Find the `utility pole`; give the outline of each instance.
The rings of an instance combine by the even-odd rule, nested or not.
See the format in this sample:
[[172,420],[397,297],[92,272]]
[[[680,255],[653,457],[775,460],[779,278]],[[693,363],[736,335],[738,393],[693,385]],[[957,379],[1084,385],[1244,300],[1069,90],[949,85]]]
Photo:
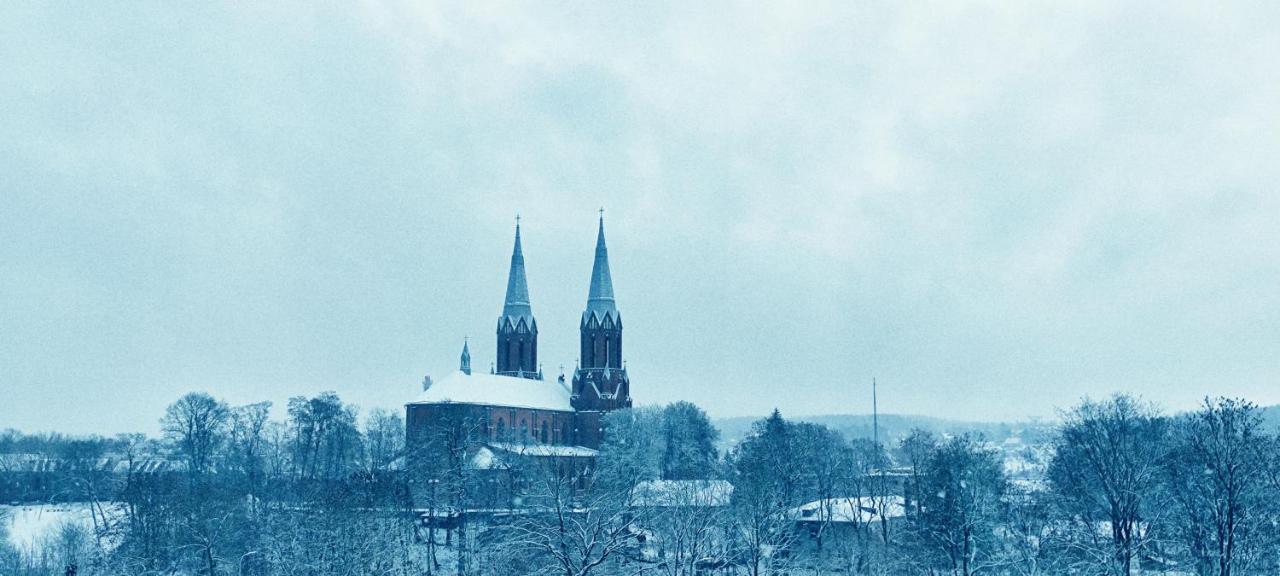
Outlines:
[[873,376],[873,441],[878,450],[879,445],[878,432],[878,415],[877,392],[877,387],[876,380]]

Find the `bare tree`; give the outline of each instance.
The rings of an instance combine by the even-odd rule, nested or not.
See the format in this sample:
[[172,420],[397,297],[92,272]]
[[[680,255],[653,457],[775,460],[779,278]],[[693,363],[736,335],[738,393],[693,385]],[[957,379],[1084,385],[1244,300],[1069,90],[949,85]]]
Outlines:
[[632,493],[630,489],[619,490],[603,484],[580,490],[580,479],[565,476],[553,462],[544,462],[541,475],[530,486],[523,499],[526,504],[522,512],[505,528],[506,544],[528,553],[534,569],[569,576],[587,576],[593,573],[601,573],[625,560],[624,551],[636,544],[636,516],[630,505]]
[[922,491],[921,516],[927,540],[943,554],[953,575],[968,576],[999,562],[994,531],[1003,509],[1007,485],[1000,460],[992,450],[982,447],[980,441],[967,434],[949,439],[934,450],[928,462]]
[[[1105,402],[1084,401],[1065,415],[1049,470],[1049,476],[1062,505],[1078,528],[1073,542],[1075,551],[1082,554],[1082,563],[1108,565],[1112,573],[1127,576],[1132,573],[1134,562],[1151,541],[1150,526],[1160,510],[1157,501],[1161,462],[1168,422],[1152,407],[1128,396],[1118,395]],[[1099,531],[1106,531],[1110,537],[1100,543],[1098,538]]]
[[263,479],[265,456],[267,445],[266,429],[269,421],[270,402],[261,402],[232,408],[229,413],[228,468],[242,475],[246,482],[246,486],[251,494],[258,494]]
[[229,414],[226,404],[203,392],[194,392],[184,395],[168,407],[161,422],[164,435],[173,445],[186,462],[189,475],[194,479],[200,477],[208,471],[218,450],[225,438],[224,433]]
[[[474,527],[469,525],[468,510],[477,507],[501,507],[510,505],[513,498],[509,485],[503,486],[496,482],[481,482],[480,475],[490,474],[490,479],[500,475],[500,470],[478,470],[473,461],[482,447],[481,440],[486,437],[486,421],[473,414],[452,414],[443,417],[431,426],[419,428],[406,445],[407,481],[412,488],[413,505],[426,511],[426,550],[428,575],[439,569],[437,531],[444,529],[445,546],[454,545],[456,574],[469,573],[468,563],[473,555]],[[503,465],[495,461],[494,466]]]
[[730,455],[734,490],[731,520],[737,549],[737,560],[745,565],[749,574],[755,576],[784,570],[789,560],[789,551],[797,541],[791,511],[804,497],[804,474],[796,458],[794,428],[776,409],[769,418],[756,422],[750,435]]
[[732,492],[732,486],[724,480],[683,480],[667,481],[659,480],[639,484],[633,497],[636,517],[640,519],[641,531],[652,537],[645,543],[651,551],[658,572],[672,576],[691,576],[728,563],[730,556],[728,527],[729,521],[727,505]]
[[365,434],[364,467],[369,474],[378,474],[388,472],[396,460],[404,455],[405,441],[405,424],[398,412],[390,412],[376,407],[369,414],[365,421]]
[[937,447],[938,440],[932,433],[916,427],[899,443],[899,451],[903,460],[910,470],[910,475],[904,487],[904,497],[905,511],[907,515],[919,515],[921,511],[920,500],[923,489],[923,476],[929,457]]
[[9,573],[18,574],[22,567],[22,559],[20,554],[10,542],[9,537],[8,528],[10,521],[9,516],[10,512],[6,509],[0,507],[0,573]]
[[1025,485],[1011,483],[1006,497],[1007,505],[1004,509],[999,529],[1003,537],[1003,571],[1013,576],[1040,576],[1068,572],[1060,567],[1057,561],[1060,553],[1058,544],[1064,541],[1061,532],[1062,526],[1054,515],[1051,496],[1042,490]]
[[360,437],[356,422],[356,410],[354,406],[344,404],[334,392],[324,392],[314,398],[296,397],[289,399],[288,412],[293,433],[294,447],[293,464],[299,477],[308,480],[340,478],[350,471],[356,460]]
[[1172,436],[1172,451],[1166,465],[1171,494],[1183,513],[1179,532],[1188,555],[1195,561],[1199,573],[1226,576],[1238,572],[1239,560],[1248,558],[1258,550],[1251,539],[1256,532],[1254,524],[1265,519],[1261,514],[1266,463],[1264,449],[1267,440],[1261,432],[1261,418],[1255,405],[1245,400],[1221,398],[1211,400],[1206,398],[1201,409],[1178,420]]
[[188,393],[169,406],[162,420],[162,426],[166,437],[187,463],[188,488],[176,503],[179,551],[192,551],[197,555],[201,573],[212,576],[218,572],[219,550],[214,547],[223,543],[230,529],[225,521],[227,514],[223,501],[212,496],[212,488],[207,477],[211,471],[216,456],[225,441],[229,410],[226,404],[204,393]]

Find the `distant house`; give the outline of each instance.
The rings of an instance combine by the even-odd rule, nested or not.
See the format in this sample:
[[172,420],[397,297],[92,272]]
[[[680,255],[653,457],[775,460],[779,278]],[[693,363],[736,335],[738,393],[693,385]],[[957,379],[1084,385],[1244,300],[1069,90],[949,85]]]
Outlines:
[[691,507],[696,508],[724,507],[730,504],[734,488],[730,482],[723,480],[652,480],[640,482],[634,487],[631,503],[632,507],[655,508]]
[[422,525],[440,528],[455,528],[461,513],[472,515],[501,515],[509,513],[516,504],[515,496],[547,472],[573,482],[575,489],[584,487],[588,476],[593,469],[598,452],[587,447],[494,442],[475,445],[463,469],[468,478],[469,493],[466,503],[450,502],[431,491],[440,489],[439,481],[429,481],[419,486],[415,496]]
[[810,502],[792,509],[790,514],[798,533],[814,541],[820,536],[824,539],[849,537],[855,530],[867,528],[877,529],[884,523],[893,524],[901,521],[905,513],[903,496],[885,495],[872,497],[862,496],[829,498]]
[[[685,563],[692,562],[700,573],[712,573],[725,566],[730,540],[727,536],[727,523],[714,520],[718,514],[723,514],[731,502],[735,487],[728,481],[692,479],[688,480],[652,480],[639,482],[633,487],[629,504],[636,517],[635,534],[635,545],[629,554],[660,567],[669,562]],[[663,536],[673,534],[653,527],[673,524],[685,527],[677,530],[693,540],[677,538],[666,542]],[[700,542],[691,549],[694,540]]]
[[52,458],[38,454],[0,454],[0,502],[53,502],[83,498],[85,490],[97,486],[104,487],[123,484],[130,478],[142,478],[149,482],[162,482],[170,480],[186,470],[184,461],[153,458],[129,458],[115,453],[93,458]]
[[904,495],[908,483],[913,473],[911,467],[890,467],[892,468],[875,469],[868,472],[866,478],[871,481],[872,485],[877,487],[876,489],[887,494]]

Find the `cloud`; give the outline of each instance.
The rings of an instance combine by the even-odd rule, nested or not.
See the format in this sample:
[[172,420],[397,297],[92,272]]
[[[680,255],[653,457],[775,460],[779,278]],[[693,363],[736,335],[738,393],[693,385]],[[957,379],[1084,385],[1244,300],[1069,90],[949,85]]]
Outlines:
[[[0,87],[0,128],[0,180],[8,190],[0,219],[8,333],[0,337],[0,371],[13,374],[23,405],[51,408],[55,395],[74,391],[125,416],[98,429],[149,427],[163,404],[190,386],[245,401],[335,389],[366,406],[397,406],[422,375],[451,369],[463,334],[481,365],[501,294],[512,215],[524,214],[531,288],[548,363],[572,365],[597,207],[605,205],[619,298],[628,320],[628,356],[642,401],[693,400],[720,414],[862,411],[871,376],[885,384],[887,410],[979,418],[1044,415],[1082,395],[1128,389],[1181,408],[1205,393],[1234,393],[1273,403],[1280,304],[1267,288],[1280,282],[1280,197],[1276,193],[1280,82],[1270,70],[1280,41],[1267,4],[1220,6],[967,2],[939,6],[850,3],[552,6],[502,2],[404,3],[369,0],[353,6],[317,7],[306,3],[63,14],[55,8],[3,7],[0,55],[13,80]],[[45,426],[14,411],[0,417],[27,427]],[[124,411],[117,389],[143,402]]]

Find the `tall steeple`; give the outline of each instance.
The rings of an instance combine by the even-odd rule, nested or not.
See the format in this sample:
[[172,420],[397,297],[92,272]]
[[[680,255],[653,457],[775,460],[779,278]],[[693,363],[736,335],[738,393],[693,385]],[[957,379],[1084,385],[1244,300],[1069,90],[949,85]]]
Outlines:
[[522,251],[519,218],[517,215],[514,246],[510,266],[503,312],[503,316],[531,316],[531,309],[528,291],[524,259]]
[[521,242],[519,217],[517,215],[514,246],[510,266],[503,311],[498,321],[497,334],[497,374],[539,379],[540,375],[537,366],[537,327],[531,308]]
[[603,210],[601,210],[588,299],[587,311],[603,314],[610,312],[616,312],[616,308],[610,271],[604,231],[603,216]]
[[471,356],[469,351],[468,340],[464,338],[464,347],[463,347],[460,359],[460,369],[464,374],[471,375],[471,365],[470,367]]
[[631,406],[628,377],[623,361],[621,335],[623,326],[614,296],[605,238],[602,208],[599,223],[595,253],[586,308],[583,313],[580,328],[580,354],[579,369],[575,371],[571,393],[572,404],[577,410],[604,411]]

